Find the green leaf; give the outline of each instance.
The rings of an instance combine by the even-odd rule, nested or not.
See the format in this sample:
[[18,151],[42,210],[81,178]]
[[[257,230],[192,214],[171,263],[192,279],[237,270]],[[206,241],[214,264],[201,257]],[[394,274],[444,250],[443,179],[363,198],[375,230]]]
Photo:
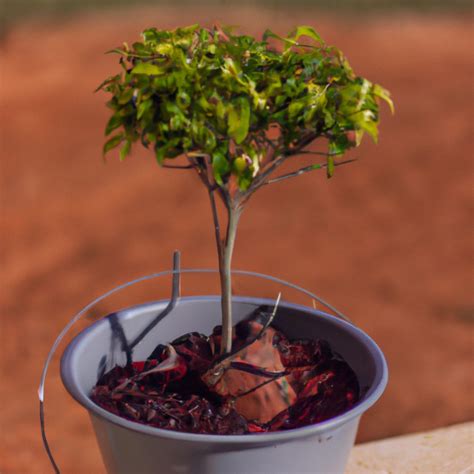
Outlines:
[[292,102],[291,102],[288,108],[288,113],[290,120],[294,120],[299,116],[301,111],[305,108],[306,103],[304,101],[300,100],[296,100]]
[[369,110],[364,110],[353,115],[352,118],[357,129],[362,130],[368,133],[371,137],[376,144],[378,140],[378,129],[377,122],[373,118],[373,113]]
[[253,179],[252,172],[250,169],[245,169],[238,177],[238,182],[239,188],[241,191],[245,191],[249,188],[252,183]]
[[210,104],[205,96],[201,96],[197,101],[197,103],[202,109],[202,110],[206,112],[210,110],[211,109],[211,105]]
[[268,38],[272,38],[277,39],[284,42],[288,42],[292,44],[295,44],[295,42],[281,36],[275,33],[269,29],[266,29],[262,37],[263,41],[267,41]]
[[142,62],[140,63],[139,63],[132,69],[131,73],[134,74],[157,75],[161,75],[165,74],[166,70],[163,68],[149,62]]
[[367,122],[363,122],[360,126],[361,129],[368,133],[371,137],[374,143],[378,143],[378,130],[377,123],[373,121],[365,121]]
[[265,40],[266,42],[268,38],[274,38],[279,40],[285,43],[285,52],[288,52],[293,45],[297,46],[297,41],[292,38],[286,38],[276,34],[270,30],[268,29],[264,32],[263,37],[264,42]]
[[238,76],[241,71],[240,68],[236,62],[232,58],[228,57],[227,56],[224,60],[225,65],[223,69],[228,72],[232,75],[234,76]]
[[110,134],[113,131],[122,125],[123,121],[123,116],[119,113],[115,113],[115,114],[111,116],[106,126],[105,130],[105,134],[106,136]]
[[242,143],[247,136],[250,123],[250,106],[248,100],[242,97],[236,104],[229,107],[228,120],[228,133],[235,141],[238,144]]
[[143,38],[144,38],[145,42],[151,42],[156,40],[157,38],[157,33],[158,33],[156,28],[149,28],[145,30],[144,30],[142,34]]
[[118,103],[121,105],[127,104],[132,99],[134,91],[132,88],[128,88],[124,90],[124,92],[119,96],[118,101]]
[[299,37],[306,36],[321,44],[324,44],[324,42],[320,36],[312,27],[306,26],[299,26],[290,37],[292,39],[298,41]]
[[153,103],[153,100],[150,98],[140,103],[137,109],[137,119],[139,119],[149,110]]
[[166,158],[167,150],[166,146],[157,146],[155,150],[155,156],[157,161],[160,166],[163,165],[165,158]]
[[188,93],[184,91],[180,91],[177,95],[176,99],[177,103],[177,104],[181,109],[185,109],[189,107],[191,103],[191,101],[190,97]]
[[206,133],[205,134],[205,140],[204,147],[205,151],[210,152],[216,147],[216,138],[212,131],[208,129],[205,129]]
[[356,146],[360,146],[364,134],[364,130],[359,129],[355,131],[355,142]]
[[94,91],[95,92],[97,92],[102,89],[106,86],[119,80],[120,80],[120,75],[113,75],[115,76],[111,76],[104,80]]
[[357,86],[355,86],[355,92],[357,96],[357,100],[356,107],[357,110],[361,110],[366,106],[368,95],[372,85],[367,79],[362,79],[361,84],[357,84]]
[[223,179],[230,171],[230,165],[228,161],[224,155],[220,152],[215,152],[212,156],[212,166],[214,178],[216,182],[219,186],[223,186],[224,182]]
[[126,140],[120,151],[119,157],[120,161],[123,161],[128,154],[129,154],[131,146],[131,142],[128,140]]
[[233,169],[237,175],[238,175],[244,171],[247,167],[247,162],[244,157],[237,157],[233,162]]
[[343,155],[347,149],[351,147],[352,145],[348,138],[346,133],[342,133],[333,138],[329,144],[329,153],[332,155]]
[[162,55],[169,56],[172,54],[173,50],[174,49],[172,45],[168,43],[160,43],[155,47],[156,52]]
[[373,94],[378,97],[385,101],[388,105],[393,115],[394,112],[394,106],[393,102],[391,98],[390,92],[379,85],[378,84],[374,84],[373,89]]
[[197,23],[188,26],[179,28],[178,30],[180,33],[184,33],[187,34],[196,32],[200,27],[201,26]]
[[219,100],[216,107],[216,115],[219,120],[224,120],[226,113],[226,108],[224,104],[221,100]]
[[182,153],[182,149],[180,146],[180,139],[175,137],[169,140],[164,143],[160,142],[155,143],[155,157],[159,165],[163,165],[165,159],[170,158],[174,158]]
[[323,112],[324,118],[324,122],[325,126],[329,129],[333,126],[336,120],[332,113],[328,110],[326,109],[325,108]]
[[119,133],[119,134],[112,137],[104,144],[103,149],[103,155],[104,155],[117,146],[122,142],[124,138],[124,134],[123,133]]

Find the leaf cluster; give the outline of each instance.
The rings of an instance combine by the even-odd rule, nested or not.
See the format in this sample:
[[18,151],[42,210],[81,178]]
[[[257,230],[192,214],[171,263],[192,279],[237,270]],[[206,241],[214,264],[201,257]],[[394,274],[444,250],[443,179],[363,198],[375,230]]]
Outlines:
[[322,137],[328,145],[325,167],[330,177],[334,171],[334,159],[350,148],[359,145],[365,132],[377,141],[379,117],[379,99],[383,99],[393,108],[389,93],[380,86],[354,74],[347,60],[337,48],[326,45],[313,28],[300,26],[285,38],[267,30],[260,41],[249,35],[237,35],[229,28],[205,28],[194,25],[169,31],[150,28],[142,32],[142,40],[113,50],[120,58],[121,72],[105,80],[98,88],[110,93],[111,97],[107,104],[113,112],[106,126],[107,141],[104,146],[104,153],[120,145],[121,160],[129,153],[133,143],[138,142],[153,149],[157,160],[162,165],[179,156],[186,156],[191,167],[195,167],[207,184],[227,190],[232,184],[241,194],[260,186],[283,160],[300,152],[316,139]]

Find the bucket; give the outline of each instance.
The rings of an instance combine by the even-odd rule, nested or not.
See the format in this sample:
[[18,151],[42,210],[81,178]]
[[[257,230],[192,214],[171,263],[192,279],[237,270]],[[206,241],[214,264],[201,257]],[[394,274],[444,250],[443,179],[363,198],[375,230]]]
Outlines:
[[[171,313],[154,326],[153,321],[170,307],[170,299],[137,305],[111,314],[94,323],[74,338],[64,351],[61,361],[61,375],[64,385],[73,398],[89,412],[108,474],[234,474],[343,473],[355,439],[361,415],[378,400],[387,385],[388,371],[383,353],[369,336],[350,322],[308,306],[281,301],[273,324],[290,338],[326,339],[335,353],[340,354],[356,373],[361,389],[360,401],[345,413],[320,423],[286,431],[240,435],[212,435],[185,433],[160,429],[133,422],[113,414],[96,405],[90,398],[91,391],[103,371],[125,361],[122,347],[117,342],[113,326],[119,323],[127,340],[133,340],[148,328],[147,335],[134,347],[133,360],[145,360],[159,343],[166,343],[186,333],[195,331],[209,335],[221,320],[220,296],[188,296],[174,301]],[[259,306],[273,304],[274,300],[252,297],[238,296],[233,298],[233,322],[238,323]]]

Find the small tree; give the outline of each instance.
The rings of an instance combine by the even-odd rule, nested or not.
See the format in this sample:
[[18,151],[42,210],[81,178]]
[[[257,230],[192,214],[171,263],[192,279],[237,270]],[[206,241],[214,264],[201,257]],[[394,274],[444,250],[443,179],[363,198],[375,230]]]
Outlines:
[[[143,31],[143,41],[111,51],[120,55],[121,73],[108,78],[97,88],[111,93],[112,97],[107,105],[114,111],[106,126],[106,135],[114,133],[104,145],[104,154],[121,144],[120,160],[129,154],[132,143],[139,141],[147,148],[152,147],[158,163],[163,167],[195,170],[208,191],[212,209],[218,255],[222,299],[222,353],[230,352],[232,343],[231,284],[231,263],[238,222],[245,204],[256,190],[263,186],[314,170],[325,169],[329,179],[336,167],[354,160],[337,161],[348,149],[359,145],[365,132],[377,141],[379,114],[379,99],[386,100],[393,112],[393,105],[388,92],[380,86],[354,74],[348,62],[338,49],[326,45],[313,28],[300,26],[287,37],[281,37],[267,30],[260,42],[248,35],[234,35],[230,29],[216,27],[209,29],[194,25],[169,31],[152,28]],[[274,173],[284,162],[302,154],[316,156],[324,160],[276,177]],[[220,198],[227,212],[225,231],[219,220],[215,196]],[[306,150],[316,139],[323,139],[328,149],[324,152]],[[269,40],[282,43],[282,52],[272,48]],[[185,157],[185,164],[173,164],[172,160],[180,156]]]

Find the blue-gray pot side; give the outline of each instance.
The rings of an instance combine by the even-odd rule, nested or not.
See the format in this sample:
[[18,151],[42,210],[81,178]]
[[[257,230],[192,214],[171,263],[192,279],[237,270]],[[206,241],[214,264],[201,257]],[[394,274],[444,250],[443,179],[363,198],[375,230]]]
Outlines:
[[[324,338],[348,362],[356,373],[364,393],[359,403],[346,413],[319,424],[281,432],[233,436],[192,434],[164,430],[128,421],[104,410],[90,400],[89,395],[105,362],[106,371],[125,360],[123,352],[112,336],[110,316],[98,321],[75,337],[65,350],[61,360],[61,377],[66,388],[72,396],[89,411],[107,471],[111,474],[258,474],[343,473],[355,438],[360,417],[382,394],[387,383],[388,371],[383,353],[369,336],[351,324],[328,314],[308,307],[281,302],[274,323],[291,338]],[[196,331],[208,334],[220,321],[220,298],[216,296],[183,297],[169,316],[160,322],[134,350],[133,359],[145,360],[158,343],[165,343],[185,333]],[[129,308],[115,313],[128,339],[132,340],[166,305],[168,301],[159,301]],[[273,303],[269,300],[243,297],[236,297],[233,301],[234,322],[242,321],[256,306]]]

